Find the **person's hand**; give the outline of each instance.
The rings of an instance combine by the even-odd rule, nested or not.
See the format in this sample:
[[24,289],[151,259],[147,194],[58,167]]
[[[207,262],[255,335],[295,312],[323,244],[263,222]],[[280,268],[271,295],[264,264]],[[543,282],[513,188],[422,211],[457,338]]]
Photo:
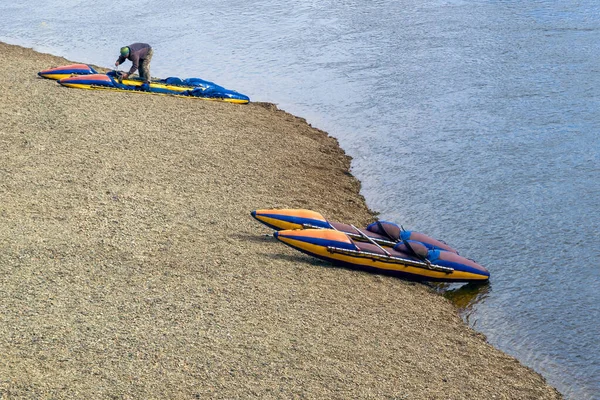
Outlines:
[[127,79],[129,76],[129,74],[127,73],[123,73],[122,76],[123,79]]
[[120,65],[118,61],[116,61],[115,64],[116,68],[117,67]]

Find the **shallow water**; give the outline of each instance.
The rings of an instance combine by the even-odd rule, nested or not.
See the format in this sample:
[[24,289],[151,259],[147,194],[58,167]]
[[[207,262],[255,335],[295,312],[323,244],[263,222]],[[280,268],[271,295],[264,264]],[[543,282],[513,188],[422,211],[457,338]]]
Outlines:
[[137,41],[148,41],[156,49],[151,68],[154,76],[200,77],[249,95],[252,100],[273,102],[335,136],[353,160],[352,171],[362,182],[368,205],[383,217],[447,241],[491,270],[491,284],[483,287],[449,287],[445,292],[461,309],[466,322],[487,335],[490,342],[542,374],[569,399],[600,399],[600,270],[597,263],[600,258],[600,124],[600,5],[591,0],[475,1],[446,0],[307,1],[282,3],[271,0],[255,1],[206,2],[200,9],[196,2],[133,1],[104,4],[85,0],[56,2],[23,0],[18,4],[0,4],[0,40],[106,67],[112,66],[121,46]]

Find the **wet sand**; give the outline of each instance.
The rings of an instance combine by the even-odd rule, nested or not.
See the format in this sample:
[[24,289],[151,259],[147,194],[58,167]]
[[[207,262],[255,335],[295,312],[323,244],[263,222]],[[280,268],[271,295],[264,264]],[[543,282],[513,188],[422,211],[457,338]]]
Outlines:
[[281,399],[558,399],[562,396],[538,374],[487,343],[485,337],[466,326],[451,303],[428,286],[379,275],[335,267],[299,253],[273,240],[270,230],[249,217],[254,208],[312,208],[333,220],[363,225],[375,219],[360,193],[360,183],[349,173],[350,161],[334,138],[268,103],[240,105],[165,96],[69,89],[35,75],[41,70],[75,62],[0,42],[0,294],[2,308],[0,327],[0,398]]

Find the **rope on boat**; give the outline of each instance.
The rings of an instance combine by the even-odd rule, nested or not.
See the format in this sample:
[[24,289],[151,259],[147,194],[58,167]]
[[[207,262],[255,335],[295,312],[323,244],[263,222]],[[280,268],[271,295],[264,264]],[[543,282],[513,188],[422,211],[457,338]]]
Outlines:
[[375,261],[380,261],[395,264],[401,264],[408,267],[415,267],[438,271],[446,273],[452,273],[455,269],[434,264],[411,260],[399,257],[376,254],[376,253],[361,251],[340,248],[332,246],[328,246],[327,249],[329,253],[337,253],[350,256],[364,258],[369,258]]

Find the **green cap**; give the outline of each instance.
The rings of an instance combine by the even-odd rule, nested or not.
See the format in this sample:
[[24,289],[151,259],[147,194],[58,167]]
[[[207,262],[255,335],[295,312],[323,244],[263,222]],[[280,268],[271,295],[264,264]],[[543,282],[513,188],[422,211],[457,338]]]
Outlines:
[[129,47],[125,46],[120,49],[120,52],[121,56],[126,57],[128,56],[130,51]]

